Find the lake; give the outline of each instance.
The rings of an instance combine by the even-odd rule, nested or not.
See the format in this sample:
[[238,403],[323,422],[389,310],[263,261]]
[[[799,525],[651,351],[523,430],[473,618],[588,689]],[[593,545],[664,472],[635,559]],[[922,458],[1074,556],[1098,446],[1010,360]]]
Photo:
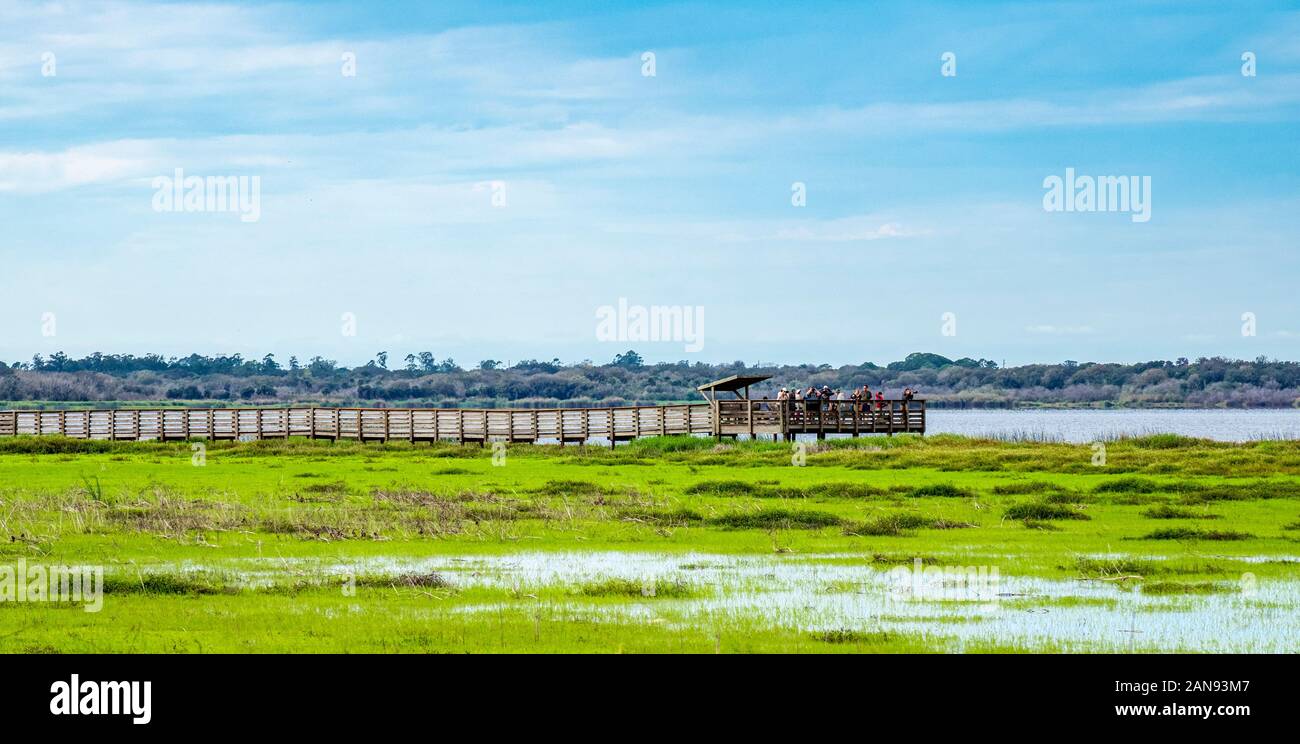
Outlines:
[[927,412],[927,434],[950,433],[973,436],[1022,437],[1080,443],[1125,436],[1167,433],[1225,441],[1246,441],[1262,439],[1300,439],[1300,410],[1294,409],[1057,409],[965,410],[930,408]]

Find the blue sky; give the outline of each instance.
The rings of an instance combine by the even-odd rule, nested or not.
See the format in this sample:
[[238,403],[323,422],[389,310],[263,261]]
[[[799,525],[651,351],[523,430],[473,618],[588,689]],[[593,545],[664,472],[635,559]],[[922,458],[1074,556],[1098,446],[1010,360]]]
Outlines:
[[[630,345],[652,360],[879,363],[919,350],[1017,363],[1208,356],[1300,358],[1300,136],[1300,7],[1293,3],[915,3],[795,4],[443,3],[0,3],[0,360],[54,352],[320,354],[348,363],[424,350],[462,362],[533,357],[605,361]],[[1043,179],[1071,168],[1085,174],[1151,177],[1151,221],[1135,224],[1127,214],[1045,212]],[[614,343],[597,340],[596,311],[625,297],[631,304],[704,307],[704,349],[688,354],[680,342]],[[192,175],[260,177],[261,219],[246,223],[232,213],[155,212],[153,180],[179,168]],[[806,184],[807,206],[791,205],[793,183]],[[943,53],[956,55],[956,76],[941,75]],[[1255,54],[1256,76],[1242,75],[1242,53]],[[356,76],[342,75],[342,55],[355,54]],[[343,313],[356,317],[356,335],[340,333]],[[1243,313],[1255,314],[1256,335],[1242,335]],[[643,53],[654,52],[655,76],[643,76]],[[492,205],[493,184],[504,184],[505,206]],[[956,316],[956,335],[943,335],[944,313]]]

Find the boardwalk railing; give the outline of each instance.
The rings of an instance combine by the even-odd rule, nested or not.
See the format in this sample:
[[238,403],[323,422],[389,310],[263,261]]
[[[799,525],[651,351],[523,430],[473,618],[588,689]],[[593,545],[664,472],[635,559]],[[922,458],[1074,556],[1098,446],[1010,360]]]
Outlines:
[[418,409],[392,408],[197,408],[39,411],[0,411],[0,436],[27,435],[62,435],[75,438],[109,440],[264,439],[294,436],[331,439],[483,442],[488,439],[526,442],[544,440],[579,442],[596,439],[624,440],[653,435],[712,433],[712,418],[709,403],[696,404],[578,409]]
[[871,433],[925,433],[926,409],[924,400],[840,401],[782,401],[743,399],[717,401],[719,426],[716,434],[724,435],[777,433],[791,437],[798,434],[817,434],[820,438],[832,433],[857,435]]
[[771,434],[789,437],[795,434],[924,432],[924,401],[887,401],[880,409],[862,409],[845,402],[825,408],[817,403],[737,400],[694,404],[567,409],[445,409],[296,407],[282,408],[189,408],[29,411],[0,411],[0,436],[33,435],[61,435],[73,438],[102,440],[269,439],[296,436],[327,439],[485,442],[492,439],[513,442],[557,441],[561,444],[599,439],[615,442],[643,437],[682,434],[710,434],[718,437],[745,434]]

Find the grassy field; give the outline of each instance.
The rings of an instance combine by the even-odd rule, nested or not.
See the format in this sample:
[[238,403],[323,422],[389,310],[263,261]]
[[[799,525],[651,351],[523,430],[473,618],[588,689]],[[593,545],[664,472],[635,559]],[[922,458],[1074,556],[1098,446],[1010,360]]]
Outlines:
[[[809,443],[803,460],[782,442],[715,444],[712,440],[670,437],[632,442],[614,449],[519,445],[495,450],[451,445],[358,444],[303,441],[210,444],[199,454],[190,443],[111,443],[42,438],[0,439],[0,564],[101,565],[106,574],[102,611],[86,612],[78,603],[0,602],[0,652],[211,652],[244,651],[465,652],[739,652],[1204,650],[1209,651],[1292,651],[1300,599],[1300,442],[1216,443],[1159,435],[1107,443],[1104,453],[1076,445],[905,436]],[[996,581],[953,588],[954,578],[979,568]],[[946,570],[937,584],[916,581]]]

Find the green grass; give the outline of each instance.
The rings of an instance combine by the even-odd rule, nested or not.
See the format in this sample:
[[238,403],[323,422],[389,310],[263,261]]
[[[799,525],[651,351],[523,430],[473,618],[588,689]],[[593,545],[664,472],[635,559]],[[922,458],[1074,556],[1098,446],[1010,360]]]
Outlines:
[[1060,504],[1041,502],[1027,502],[1013,505],[1007,509],[1005,513],[1008,518],[1032,521],[1046,521],[1070,519],[1079,520],[1088,520],[1090,517],[1074,508]]
[[[713,556],[758,556],[884,571],[922,559],[926,565],[995,565],[1002,574],[1066,581],[1144,582],[1143,593],[1199,597],[1232,585],[1247,570],[1265,580],[1295,580],[1300,567],[1279,559],[1297,554],[1300,442],[1230,444],[1160,436],[1109,441],[1106,467],[1094,467],[1089,446],[910,435],[810,442],[806,467],[794,467],[786,442],[725,443],[681,437],[643,439],[617,448],[509,445],[504,466],[493,465],[492,450],[470,446],[269,441],[207,444],[206,466],[194,467],[189,443],[115,443],[29,437],[0,439],[0,565],[27,562],[106,567],[104,610],[89,614],[66,604],[0,603],[0,651],[819,651],[823,652],[953,650],[957,641],[934,627],[913,632],[869,626],[815,632],[730,611],[701,620],[685,606],[705,598],[764,592],[764,586],[720,587],[692,582],[687,569],[654,578],[596,575],[575,583],[504,576],[496,585],[470,586],[457,574],[421,568],[419,560],[545,552],[650,554],[706,562]],[[316,566],[363,565],[358,576],[339,576]],[[974,650],[1050,650],[1007,641]],[[248,562],[272,566],[267,575],[248,576]]]

